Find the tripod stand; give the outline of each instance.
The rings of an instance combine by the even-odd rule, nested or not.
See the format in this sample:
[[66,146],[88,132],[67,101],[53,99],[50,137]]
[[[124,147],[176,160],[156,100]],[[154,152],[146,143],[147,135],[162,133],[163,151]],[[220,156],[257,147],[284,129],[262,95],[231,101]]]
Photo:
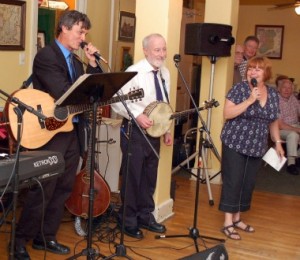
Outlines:
[[[197,252],[199,252],[199,249],[197,241],[198,238],[215,240],[221,242],[225,242],[225,240],[224,239],[220,239],[208,236],[204,236],[200,235],[199,229],[197,227],[198,212],[199,198],[200,185],[201,173],[200,166],[199,164],[197,169],[196,184],[196,190],[194,208],[194,213],[193,226],[189,229],[189,233],[187,234],[175,235],[159,235],[155,236],[156,239],[165,238],[187,237],[189,237],[193,239],[195,247]],[[205,141],[203,134],[204,130],[200,127],[200,131],[199,150],[198,163],[200,164],[201,160],[203,162],[203,166],[206,167],[205,160],[202,160],[202,157],[203,145]]]
[[[216,157],[219,161],[220,163],[221,159],[221,158],[215,146],[209,133],[209,130],[204,121],[200,113],[196,103],[193,97],[186,81],[179,67],[179,63],[181,59],[181,57],[179,54],[175,54],[173,59],[175,63],[175,65],[183,82],[187,92],[189,95],[195,109],[197,111],[198,117],[206,134],[207,140],[206,142],[202,144],[202,148],[211,148]],[[207,163],[206,165],[207,158],[206,149],[202,149],[204,150],[202,151],[198,151],[202,153],[202,156],[203,164],[205,164],[204,170],[205,174],[205,180],[208,188],[209,196],[209,203],[210,205],[214,205],[213,199],[210,187],[210,178],[207,171]],[[216,61],[216,57],[212,55],[211,60],[211,75],[210,90],[209,99],[212,100],[212,94],[214,69],[214,65]],[[208,119],[210,125],[210,119],[211,109],[208,109]],[[214,103],[213,101],[213,106],[218,106],[219,104],[216,100]],[[180,169],[182,164],[179,165],[179,166],[175,168],[176,170]],[[187,162],[189,161],[189,157],[184,163],[183,165]],[[197,153],[195,153],[192,158],[196,157]],[[174,171],[173,169],[172,174]],[[199,170],[199,165],[198,168]]]
[[[209,205],[214,205],[214,202],[211,190],[210,184],[210,180],[217,176],[218,173],[212,177],[210,177],[208,173],[207,158],[207,152],[206,154],[207,149],[211,149],[214,154],[220,162],[220,158],[211,139],[207,129],[204,122],[201,122],[204,124],[199,130],[200,131],[204,131],[209,138],[210,139],[204,139],[202,145],[201,154],[204,155],[201,159],[201,164],[203,164],[203,170],[206,178],[202,178],[203,174],[201,174],[200,178],[200,182],[202,183],[206,183],[208,191],[209,199]],[[198,151],[194,152],[191,156],[188,156],[188,152],[186,150],[186,153],[187,159],[182,162],[172,170],[172,175],[180,169],[183,169],[191,174],[197,178],[195,174],[191,171],[189,165],[189,161],[195,158],[199,153]],[[191,132],[197,132],[198,130],[197,128],[192,128],[186,132],[184,140],[184,144],[186,145],[186,136]],[[198,163],[197,168],[201,167],[199,160]],[[187,164],[189,166],[186,168],[182,167]]]

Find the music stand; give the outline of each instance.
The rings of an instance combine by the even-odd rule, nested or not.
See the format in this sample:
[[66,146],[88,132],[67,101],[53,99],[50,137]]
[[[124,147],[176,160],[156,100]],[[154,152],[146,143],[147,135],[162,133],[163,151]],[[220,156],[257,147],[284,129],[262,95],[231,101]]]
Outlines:
[[91,136],[91,144],[92,148],[91,153],[90,178],[89,205],[88,222],[88,226],[87,247],[77,254],[67,259],[77,259],[78,257],[86,255],[88,259],[92,259],[96,254],[95,250],[92,247],[92,222],[94,195],[94,182],[95,156],[95,147],[97,112],[98,102],[105,102],[109,99],[126,83],[138,73],[136,72],[118,72],[116,73],[107,73],[85,74],[78,78],[74,84],[70,88],[61,98],[56,101],[56,105],[64,106],[68,105],[85,104],[93,104],[93,116]]

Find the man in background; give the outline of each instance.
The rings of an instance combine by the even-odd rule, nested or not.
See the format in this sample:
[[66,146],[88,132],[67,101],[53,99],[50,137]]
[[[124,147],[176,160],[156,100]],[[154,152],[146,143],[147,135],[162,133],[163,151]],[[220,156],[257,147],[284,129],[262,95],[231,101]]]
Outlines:
[[241,45],[237,44],[235,48],[234,66],[234,72],[233,81],[233,85],[237,84],[237,83],[242,81],[242,77],[239,68],[239,66],[243,61],[244,47]]
[[290,174],[298,176],[299,172],[296,166],[296,160],[300,155],[300,149],[298,149],[299,142],[300,126],[299,122],[300,110],[300,104],[294,94],[294,87],[293,83],[289,77],[281,75],[277,77],[276,82],[277,87],[279,92],[279,101],[280,109],[279,124],[281,139],[286,142],[287,156],[287,170]]
[[243,61],[239,66],[240,73],[242,78],[242,80],[246,80],[246,74],[245,76],[247,64],[248,60],[256,55],[257,50],[259,46],[259,40],[256,36],[252,35],[251,35],[247,37],[246,38],[244,42],[244,52]]

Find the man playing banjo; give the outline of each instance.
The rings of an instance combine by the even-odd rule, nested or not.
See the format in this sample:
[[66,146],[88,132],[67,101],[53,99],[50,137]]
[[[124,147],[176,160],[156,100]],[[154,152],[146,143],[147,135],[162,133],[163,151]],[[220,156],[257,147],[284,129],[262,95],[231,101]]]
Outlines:
[[[140,239],[144,238],[140,228],[144,228],[153,232],[162,233],[166,231],[165,225],[157,223],[152,213],[155,207],[153,196],[156,186],[158,159],[140,130],[130,118],[126,109],[121,102],[111,105],[114,111],[124,117],[121,132],[121,148],[123,155],[121,169],[122,179],[121,196],[123,204],[119,212],[119,225],[123,220],[124,198],[126,189],[126,207],[124,221],[125,225],[124,230],[127,235]],[[161,104],[169,103],[170,81],[170,77],[169,70],[163,65],[167,55],[166,40],[159,34],[150,34],[143,39],[143,50],[146,57],[126,70],[139,72],[135,77],[122,87],[121,91],[125,93],[134,88],[144,88],[144,97],[141,102],[128,103],[128,108],[141,128],[146,131],[154,126],[154,120],[151,120],[148,113]],[[159,153],[160,149],[160,135],[153,137],[148,133],[147,137],[155,150]],[[172,137],[168,129],[162,129],[163,142],[167,145],[173,145]],[[130,155],[128,168],[127,163],[128,145],[130,141]],[[127,180],[127,188],[125,189],[125,180]]]

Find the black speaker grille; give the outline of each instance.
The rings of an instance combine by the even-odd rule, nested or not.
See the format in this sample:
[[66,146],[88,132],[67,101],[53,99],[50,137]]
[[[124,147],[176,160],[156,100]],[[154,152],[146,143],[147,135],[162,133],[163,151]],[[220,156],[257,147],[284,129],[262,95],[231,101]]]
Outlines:
[[185,42],[185,54],[195,55],[200,56],[218,56],[216,57],[225,56],[231,56],[231,46],[234,42],[231,32],[233,27],[229,25],[209,23],[193,23],[186,25]]
[[228,260],[228,254],[223,244],[221,244],[214,247],[197,253],[183,258],[178,259],[180,260]]

